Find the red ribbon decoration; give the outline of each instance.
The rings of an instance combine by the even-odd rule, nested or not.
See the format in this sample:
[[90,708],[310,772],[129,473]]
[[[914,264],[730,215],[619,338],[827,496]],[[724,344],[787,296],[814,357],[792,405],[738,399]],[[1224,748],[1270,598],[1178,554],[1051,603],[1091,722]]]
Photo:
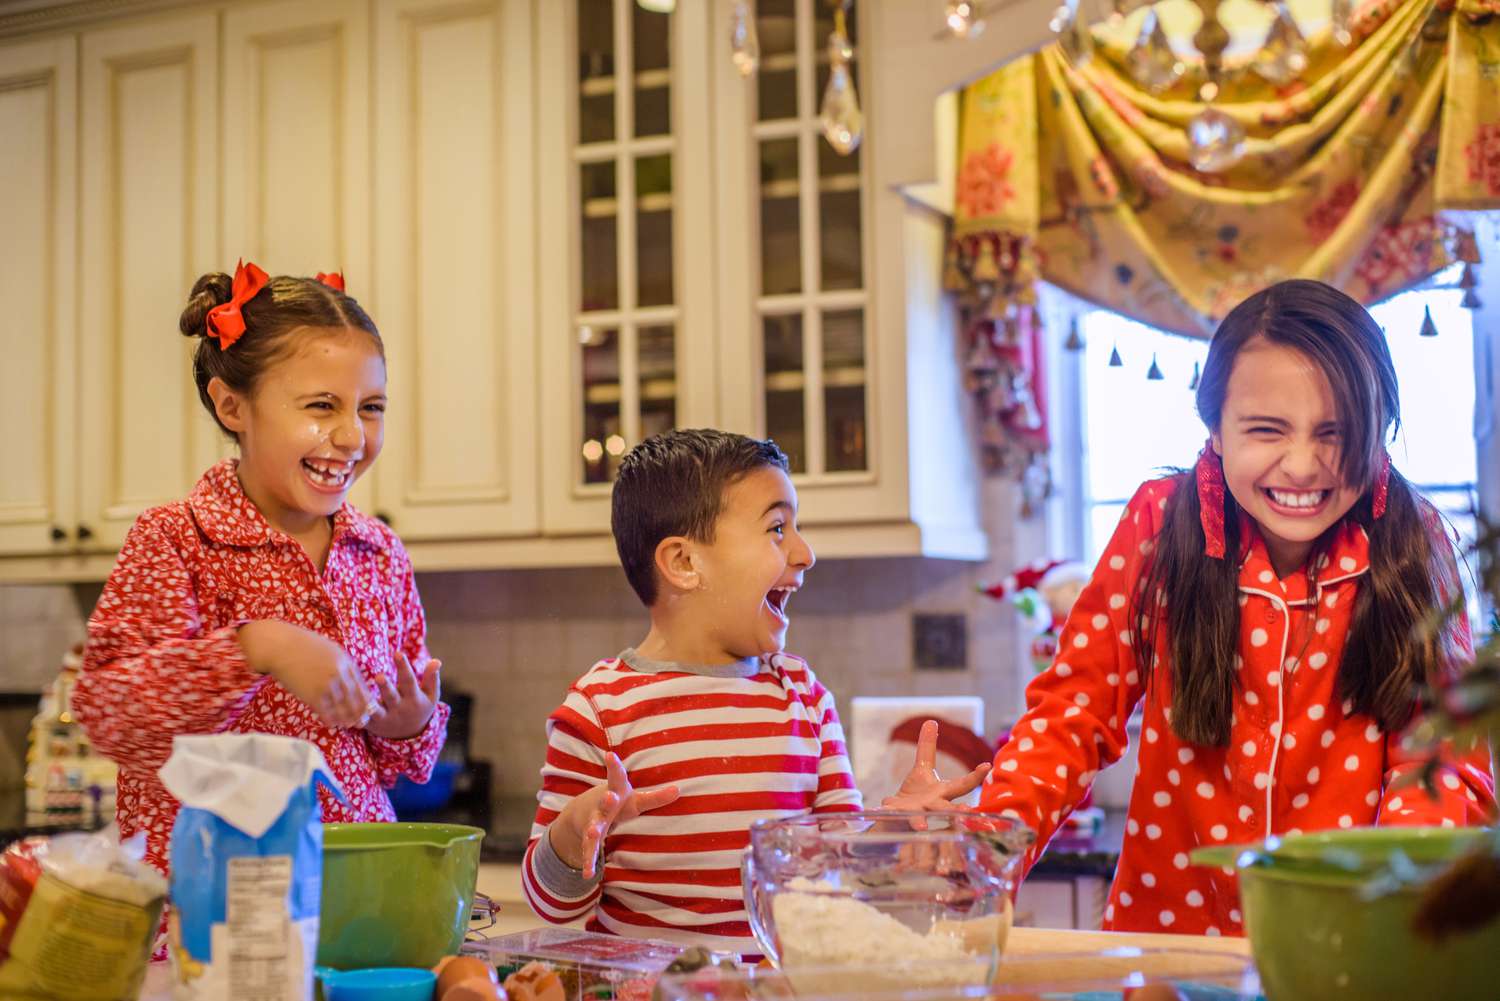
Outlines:
[[1225,484],[1221,457],[1214,451],[1211,439],[1201,452],[1195,467],[1195,476],[1200,506],[1200,519],[1205,537],[1205,555],[1218,559],[1224,558],[1226,546],[1224,529],[1225,507]]
[[253,263],[247,264],[241,259],[237,264],[233,280],[231,299],[209,310],[206,316],[207,336],[217,339],[220,349],[227,350],[243,336],[246,327],[241,308],[252,299],[266,286],[270,279],[267,274]]
[[[1205,446],[1195,466],[1195,475],[1200,505],[1200,519],[1205,536],[1205,555],[1214,558],[1224,559],[1226,545],[1224,531],[1225,507],[1225,484],[1221,457],[1214,451],[1211,439]],[[1382,448],[1380,468],[1373,488],[1372,513],[1375,519],[1382,518],[1387,509],[1391,464],[1389,453]]]
[[1382,518],[1387,508],[1391,463],[1388,451],[1382,449],[1381,471],[1377,474],[1372,501],[1372,512],[1375,519]]
[[345,284],[343,276],[341,272],[326,273],[320,272],[316,276],[316,280],[325,285],[341,292],[345,292]]

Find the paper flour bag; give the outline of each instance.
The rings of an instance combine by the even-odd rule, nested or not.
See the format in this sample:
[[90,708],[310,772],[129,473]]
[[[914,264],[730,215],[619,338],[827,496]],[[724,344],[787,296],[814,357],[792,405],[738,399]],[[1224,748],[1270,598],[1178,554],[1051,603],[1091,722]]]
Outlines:
[[319,782],[343,798],[319,749],[304,740],[260,734],[176,736],[171,757],[159,774],[168,791],[183,804],[171,834],[169,939],[176,1001],[306,1001],[311,995],[320,908],[322,831],[317,789]]

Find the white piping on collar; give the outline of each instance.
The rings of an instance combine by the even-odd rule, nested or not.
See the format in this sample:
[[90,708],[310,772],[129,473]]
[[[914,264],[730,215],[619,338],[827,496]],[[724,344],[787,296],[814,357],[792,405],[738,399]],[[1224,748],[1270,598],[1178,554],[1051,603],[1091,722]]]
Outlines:
[[1265,792],[1265,838],[1273,837],[1272,820],[1273,796],[1282,735],[1285,729],[1284,714],[1284,688],[1287,682],[1285,667],[1290,630],[1290,620],[1287,601],[1282,597],[1260,589],[1241,587],[1242,591],[1263,596],[1279,607],[1283,617],[1280,650],[1276,668],[1278,676],[1277,693],[1277,723],[1273,734],[1273,744],[1271,760],[1267,774],[1268,780]]

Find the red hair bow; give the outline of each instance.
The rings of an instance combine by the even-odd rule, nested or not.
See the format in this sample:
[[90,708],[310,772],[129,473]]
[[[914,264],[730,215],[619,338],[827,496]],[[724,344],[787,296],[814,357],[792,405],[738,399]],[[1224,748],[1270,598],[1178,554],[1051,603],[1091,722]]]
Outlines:
[[316,275],[316,280],[325,285],[341,292],[345,291],[345,283],[341,272],[325,273],[321,272]]
[[231,299],[209,310],[206,316],[207,336],[217,339],[220,350],[226,350],[241,338],[246,328],[241,308],[257,295],[271,279],[264,271],[252,263],[248,264],[239,260],[233,279]]

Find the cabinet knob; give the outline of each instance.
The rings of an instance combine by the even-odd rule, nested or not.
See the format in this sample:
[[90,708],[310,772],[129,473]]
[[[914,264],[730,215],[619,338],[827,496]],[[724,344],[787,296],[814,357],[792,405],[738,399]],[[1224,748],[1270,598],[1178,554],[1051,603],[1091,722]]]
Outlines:
[[78,541],[86,541],[92,539],[94,534],[91,528],[86,525],[80,525],[77,532]]
[[68,537],[67,531],[59,526],[53,525],[50,530],[50,537],[53,542],[60,542],[65,541]]
[[377,519],[389,526],[392,524],[392,517],[388,512],[380,511],[376,511],[375,516]]

